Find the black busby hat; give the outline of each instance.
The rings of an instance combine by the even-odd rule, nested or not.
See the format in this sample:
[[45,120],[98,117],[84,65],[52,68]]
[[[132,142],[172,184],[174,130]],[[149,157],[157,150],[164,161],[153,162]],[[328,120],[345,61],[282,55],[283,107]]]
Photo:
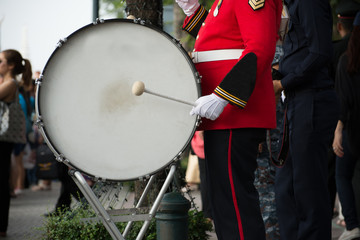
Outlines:
[[340,18],[346,18],[353,19],[358,11],[360,11],[360,1],[352,0],[341,0],[336,7],[335,11],[339,19]]

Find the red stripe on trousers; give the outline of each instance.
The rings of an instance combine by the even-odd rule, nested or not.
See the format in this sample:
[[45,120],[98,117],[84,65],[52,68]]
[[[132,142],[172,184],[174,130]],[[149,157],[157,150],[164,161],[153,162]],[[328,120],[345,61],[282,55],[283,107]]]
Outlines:
[[229,140],[228,155],[228,171],[230,183],[232,194],[233,201],[237,219],[239,231],[240,239],[243,240],[244,240],[242,224],[239,210],[235,193],[235,189],[233,179],[232,173],[231,156],[231,150],[232,134],[232,130],[230,130]]

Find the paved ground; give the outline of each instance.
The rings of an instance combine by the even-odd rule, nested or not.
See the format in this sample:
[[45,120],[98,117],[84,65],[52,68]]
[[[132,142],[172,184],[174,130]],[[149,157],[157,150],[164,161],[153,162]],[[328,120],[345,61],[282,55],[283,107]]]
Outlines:
[[[9,221],[8,236],[5,238],[0,238],[6,240],[36,240],[41,239],[41,230],[38,229],[43,225],[45,218],[42,216],[45,212],[53,210],[60,188],[60,182],[53,182],[51,190],[47,191],[32,192],[31,190],[25,190],[22,195],[21,195],[16,198],[11,199],[10,217]],[[333,220],[333,240],[337,239],[343,230],[343,228],[335,224],[336,219]],[[192,194],[195,198],[195,202],[200,206],[200,195],[198,191],[193,191]],[[210,240],[217,240],[217,239],[214,233],[210,233],[211,235]]]

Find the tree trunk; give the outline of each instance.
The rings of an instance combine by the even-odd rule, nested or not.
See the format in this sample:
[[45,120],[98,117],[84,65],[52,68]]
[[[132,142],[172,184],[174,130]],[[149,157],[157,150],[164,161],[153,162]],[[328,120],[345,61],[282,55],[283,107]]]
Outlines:
[[139,18],[143,20],[149,21],[151,24],[156,26],[162,29],[163,27],[163,8],[162,1],[158,0],[126,0],[126,6],[125,10],[128,16],[132,14],[135,18]]

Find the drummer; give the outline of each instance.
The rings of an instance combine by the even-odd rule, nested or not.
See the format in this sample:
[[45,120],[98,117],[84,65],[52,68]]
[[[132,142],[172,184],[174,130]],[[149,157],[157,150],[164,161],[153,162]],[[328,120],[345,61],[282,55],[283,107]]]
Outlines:
[[274,56],[282,8],[282,0],[250,0],[246,1],[228,0],[216,0],[209,11],[199,4],[197,0],[175,0],[187,16],[182,28],[196,39],[192,57],[196,67],[202,78],[202,96],[196,102],[196,106],[191,110],[191,115],[197,114],[204,118],[199,128],[204,130],[205,152],[209,194],[217,237],[221,240],[248,239],[265,240],[265,230],[259,206],[258,194],[253,184],[254,178],[254,172],[257,166],[256,160],[259,143],[265,140],[266,129],[276,127],[275,100],[270,67]]

